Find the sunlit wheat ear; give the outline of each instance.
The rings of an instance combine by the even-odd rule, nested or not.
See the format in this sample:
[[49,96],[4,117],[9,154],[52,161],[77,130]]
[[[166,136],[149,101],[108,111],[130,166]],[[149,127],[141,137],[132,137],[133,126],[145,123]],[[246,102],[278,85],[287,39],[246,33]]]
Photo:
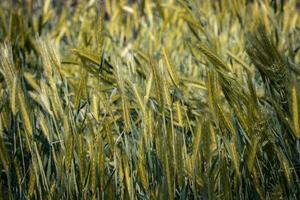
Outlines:
[[192,146],[193,154],[192,158],[193,166],[195,166],[198,158],[199,158],[200,155],[198,153],[201,142],[202,136],[202,125],[201,123],[203,122],[198,122],[196,129],[196,132],[195,132]]
[[46,120],[45,119],[43,115],[41,114],[38,118],[38,123],[42,132],[43,133],[45,138],[47,138],[48,142],[50,142],[50,135]]
[[12,88],[13,83],[15,75],[16,75],[16,71],[13,59],[13,56],[11,46],[9,43],[5,43],[0,45],[0,59],[1,57],[0,66],[0,71],[3,75],[7,84],[8,84],[9,88]]
[[18,109],[17,96],[17,90],[19,90],[18,80],[19,78],[16,71],[13,59],[12,51],[11,46],[8,42],[7,44],[1,44],[0,49],[0,72],[4,77],[6,83],[8,87],[10,99],[10,104],[13,115],[16,115]]
[[218,70],[223,70],[228,71],[229,69],[226,63],[223,62],[221,58],[205,46],[201,44],[198,44],[196,47],[205,55],[207,56],[209,60],[213,63]]
[[99,119],[99,108],[98,110],[99,106],[99,100],[100,100],[96,94],[93,94],[92,96],[91,105],[93,117],[98,121]]
[[132,89],[133,89],[133,92],[136,99],[137,103],[141,110],[144,115],[145,113],[145,108],[144,103],[140,94],[138,90],[136,85],[130,81],[127,81]]
[[117,77],[118,85],[121,95],[122,106],[123,112],[123,118],[125,127],[125,131],[128,132],[130,131],[130,121],[129,104],[128,99],[126,95],[125,86],[125,82],[123,76],[125,74],[120,74],[122,73],[118,64],[116,64],[115,71],[115,76]]
[[82,188],[84,183],[85,167],[85,160],[83,147],[84,143],[84,139],[82,135],[83,134],[79,134],[77,141],[77,151],[79,162],[79,171],[80,181],[80,185]]
[[240,163],[239,159],[240,159],[238,151],[237,153],[236,144],[232,142],[231,142],[228,147],[229,148],[228,150],[230,154],[233,164],[234,167],[237,175],[239,177],[241,175],[240,172]]
[[165,63],[167,67],[167,72],[168,70],[169,76],[170,76],[173,83],[178,89],[179,87],[179,81],[175,70],[173,66],[171,65],[167,54],[168,54],[167,50],[164,48],[163,47],[163,52]]
[[28,107],[25,101],[25,98],[23,93],[21,91],[18,95],[18,101],[20,109],[22,120],[23,120],[26,131],[30,137],[31,135],[32,137],[33,132],[30,116],[28,112]]
[[252,143],[249,151],[247,162],[247,165],[249,170],[252,171],[252,169],[254,165],[255,161],[255,157],[258,150],[259,140],[259,138],[255,137],[253,141],[252,139]]
[[94,149],[92,153],[91,154],[91,171],[90,176],[91,174],[91,180],[90,178],[91,182],[92,191],[95,195],[96,193],[96,173],[97,169],[98,157],[96,153],[97,151],[95,147],[94,148]]
[[11,108],[13,115],[16,115],[17,111],[17,88],[18,82],[17,77],[14,77],[13,83],[10,96]]
[[154,83],[155,89],[155,93],[158,100],[158,101],[160,108],[161,113],[164,108],[164,96],[162,84],[162,77],[161,73],[159,69],[158,62],[153,58],[151,58],[150,63],[149,62],[152,71]]
[[298,138],[299,140],[300,136],[299,119],[298,100],[298,94],[297,89],[294,84],[292,87],[292,105],[293,121],[294,129],[294,133],[297,139]]
[[36,185],[36,178],[37,178],[35,173],[33,169],[33,167],[31,167],[29,173],[29,178],[30,176],[28,186],[28,192],[27,197],[30,198],[33,196]]
[[66,152],[65,163],[66,169],[69,173],[71,170],[72,164],[73,154],[74,140],[72,134],[69,134],[67,138],[66,145]]
[[38,79],[37,81],[35,76],[30,73],[24,73],[24,77],[26,81],[35,91],[40,92],[40,87],[38,83]]

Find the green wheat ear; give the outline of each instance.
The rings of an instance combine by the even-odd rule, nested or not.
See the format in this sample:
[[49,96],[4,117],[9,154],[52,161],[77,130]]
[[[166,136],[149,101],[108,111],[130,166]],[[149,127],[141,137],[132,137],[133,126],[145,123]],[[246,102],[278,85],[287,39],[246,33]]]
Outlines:
[[289,81],[288,70],[287,66],[284,61],[282,56],[278,51],[275,45],[267,34],[264,27],[260,24],[257,29],[253,32],[249,34],[247,43],[246,44],[246,50],[251,60],[261,75],[263,79],[266,86],[274,99],[279,98],[282,104],[286,104],[287,102],[288,89],[286,87]]

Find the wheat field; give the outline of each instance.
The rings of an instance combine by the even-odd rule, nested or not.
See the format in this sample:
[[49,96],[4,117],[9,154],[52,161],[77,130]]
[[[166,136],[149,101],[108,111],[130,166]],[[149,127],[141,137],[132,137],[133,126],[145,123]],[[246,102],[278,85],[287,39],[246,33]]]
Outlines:
[[108,199],[134,200],[245,199],[300,199],[300,127],[299,123],[300,53],[300,2],[295,0],[107,0],[1,0],[0,8],[0,200],[29,199],[81,199],[85,200]]

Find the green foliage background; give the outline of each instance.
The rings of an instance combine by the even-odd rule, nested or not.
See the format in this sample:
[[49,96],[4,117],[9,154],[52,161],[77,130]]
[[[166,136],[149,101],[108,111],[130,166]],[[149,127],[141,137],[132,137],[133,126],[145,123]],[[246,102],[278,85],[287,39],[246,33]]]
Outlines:
[[299,5],[296,0],[283,1],[269,0],[254,1],[240,0],[145,0],[133,1],[119,0],[59,1],[45,0],[11,1],[5,0],[0,2],[0,162],[1,177],[0,199],[297,199],[300,195],[300,143],[299,113],[300,33]]

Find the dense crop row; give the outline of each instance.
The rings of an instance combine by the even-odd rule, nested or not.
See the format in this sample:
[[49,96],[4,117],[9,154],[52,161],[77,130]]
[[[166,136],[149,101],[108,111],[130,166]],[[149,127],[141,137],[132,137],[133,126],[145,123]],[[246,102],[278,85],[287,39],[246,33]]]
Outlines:
[[13,1],[4,0],[0,4],[0,199],[297,199],[300,195],[300,129],[299,125],[300,23],[300,13],[296,0],[282,1],[214,0],[143,0],[133,1],[119,0],[61,1],[43,0]]

